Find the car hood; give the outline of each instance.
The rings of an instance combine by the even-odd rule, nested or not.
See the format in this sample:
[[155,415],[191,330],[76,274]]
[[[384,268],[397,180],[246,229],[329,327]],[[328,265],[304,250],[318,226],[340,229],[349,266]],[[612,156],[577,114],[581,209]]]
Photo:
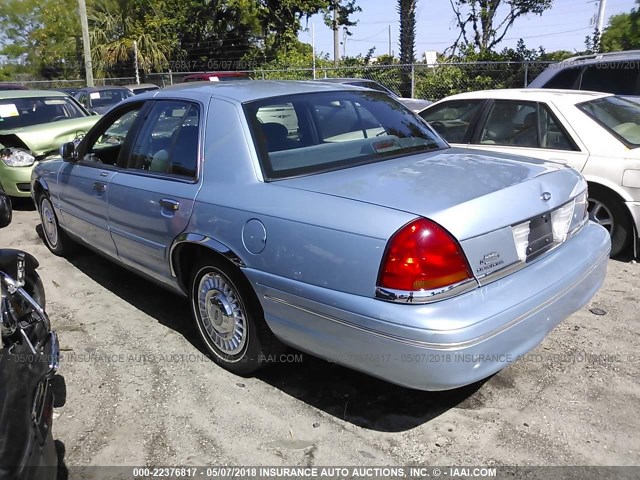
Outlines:
[[0,144],[4,147],[12,147],[25,148],[29,150],[37,157],[43,156],[55,151],[64,143],[84,136],[100,117],[94,115],[80,118],[64,120],[10,130],[0,130]]
[[[465,239],[526,220],[563,204],[586,188],[586,184],[579,173],[562,165],[524,157],[458,148],[449,149],[411,156],[325,173],[279,181],[282,186],[331,195],[386,207],[433,219],[445,227],[459,239]],[[545,192],[552,195],[547,201],[541,198]]]

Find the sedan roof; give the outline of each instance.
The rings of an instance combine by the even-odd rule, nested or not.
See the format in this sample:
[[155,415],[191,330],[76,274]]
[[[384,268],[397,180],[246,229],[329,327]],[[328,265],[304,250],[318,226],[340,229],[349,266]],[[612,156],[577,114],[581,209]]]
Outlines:
[[101,91],[108,90],[129,90],[129,89],[123,86],[117,85],[106,85],[104,86],[96,86],[92,87],[86,86],[78,89],[78,91],[91,92]]
[[69,96],[67,94],[59,91],[49,90],[2,90],[0,93],[0,99],[24,98],[45,97],[62,97],[66,98]]
[[363,91],[361,87],[339,84],[324,83],[315,81],[269,80],[241,80],[232,82],[191,82],[178,84],[145,94],[146,95],[152,94],[155,98],[173,97],[177,94],[186,98],[218,97],[225,98],[241,103],[266,98],[296,94],[346,90]]
[[613,94],[598,92],[573,90],[549,89],[540,89],[528,88],[526,89],[510,89],[486,90],[462,93],[449,96],[441,100],[486,99],[499,99],[518,100],[541,101],[546,102],[551,101],[563,103],[577,103],[607,96],[611,96]]

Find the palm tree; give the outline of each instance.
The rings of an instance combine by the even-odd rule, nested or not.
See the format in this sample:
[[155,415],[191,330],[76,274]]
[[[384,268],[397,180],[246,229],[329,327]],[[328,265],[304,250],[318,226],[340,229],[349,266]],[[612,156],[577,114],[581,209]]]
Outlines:
[[95,0],[92,4],[88,15],[89,19],[92,50],[92,59],[97,70],[105,72],[114,68],[123,69],[130,72],[133,68],[134,42],[137,43],[138,59],[139,68],[146,73],[152,70],[162,70],[168,66],[168,60],[171,50],[171,42],[166,39],[162,40],[158,32],[154,32],[147,28],[144,17],[136,7],[138,2],[134,0]]
[[[416,23],[416,10],[417,0],[398,0],[398,10],[400,17],[400,64],[405,65],[412,64],[415,60],[415,45]],[[402,72],[401,94],[407,97],[411,96],[411,73],[405,68]]]

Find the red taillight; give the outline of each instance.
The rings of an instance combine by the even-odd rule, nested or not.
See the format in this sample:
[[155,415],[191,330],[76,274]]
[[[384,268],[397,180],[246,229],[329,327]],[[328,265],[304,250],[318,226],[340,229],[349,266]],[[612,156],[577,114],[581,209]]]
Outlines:
[[392,236],[384,256],[379,276],[378,286],[384,288],[407,291],[433,290],[461,282],[472,277],[471,271],[465,256],[456,240],[445,230],[434,222],[421,218],[406,225]]

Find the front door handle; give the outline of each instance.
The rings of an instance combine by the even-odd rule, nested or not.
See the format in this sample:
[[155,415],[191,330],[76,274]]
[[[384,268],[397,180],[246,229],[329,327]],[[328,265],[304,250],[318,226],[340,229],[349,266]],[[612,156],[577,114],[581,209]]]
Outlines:
[[169,210],[173,211],[177,211],[179,208],[180,204],[178,201],[171,199],[164,198],[159,201],[161,206]]
[[95,182],[94,185],[94,190],[99,193],[104,193],[106,190],[107,186],[105,183],[101,182]]

